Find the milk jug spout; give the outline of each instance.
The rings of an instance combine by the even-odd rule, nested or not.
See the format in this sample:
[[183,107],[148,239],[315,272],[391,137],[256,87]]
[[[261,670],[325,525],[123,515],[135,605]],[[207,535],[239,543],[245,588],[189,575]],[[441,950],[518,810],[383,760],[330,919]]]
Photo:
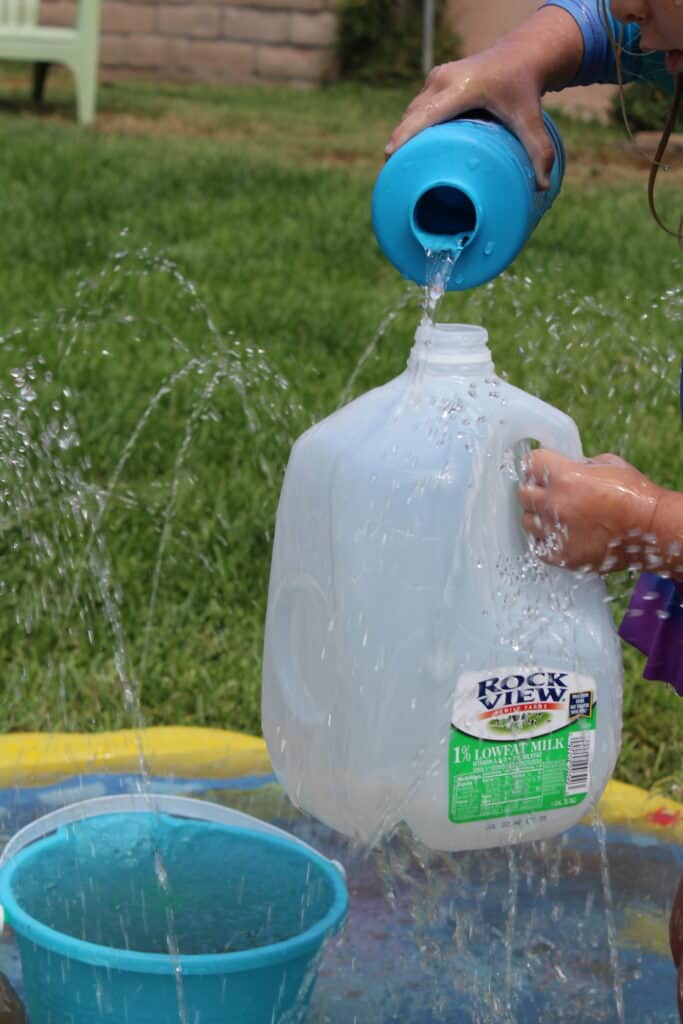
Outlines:
[[456,372],[460,375],[487,377],[495,371],[491,353],[488,344],[488,332],[482,327],[467,324],[423,322],[418,328],[408,362],[408,369],[420,367],[444,374]]

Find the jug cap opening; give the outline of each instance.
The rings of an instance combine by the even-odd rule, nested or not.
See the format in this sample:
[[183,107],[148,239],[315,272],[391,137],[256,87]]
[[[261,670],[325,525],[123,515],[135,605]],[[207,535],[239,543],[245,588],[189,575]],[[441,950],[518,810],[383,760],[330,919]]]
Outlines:
[[461,251],[472,240],[478,229],[478,214],[474,202],[464,189],[453,183],[441,182],[426,189],[416,201],[412,213],[412,232],[426,252]]
[[443,365],[482,365],[493,363],[488,343],[488,333],[486,329],[477,325],[450,323],[438,323],[422,322],[415,333],[415,343],[410,356],[429,363],[437,363]]

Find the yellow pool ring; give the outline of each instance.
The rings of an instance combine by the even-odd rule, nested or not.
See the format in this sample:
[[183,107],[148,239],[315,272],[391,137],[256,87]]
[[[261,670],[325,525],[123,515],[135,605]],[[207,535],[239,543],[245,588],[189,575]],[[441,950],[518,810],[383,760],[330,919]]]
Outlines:
[[[183,778],[230,778],[270,774],[271,768],[266,747],[262,739],[231,731],[190,727],[153,727],[138,732],[131,730],[85,734],[61,733],[16,733],[0,737],[0,788],[42,786],[71,776],[92,774],[139,773],[142,757],[150,775]],[[599,804],[600,815],[607,824],[626,827],[657,836],[663,841],[683,844],[683,805],[665,797],[619,781],[611,781]]]

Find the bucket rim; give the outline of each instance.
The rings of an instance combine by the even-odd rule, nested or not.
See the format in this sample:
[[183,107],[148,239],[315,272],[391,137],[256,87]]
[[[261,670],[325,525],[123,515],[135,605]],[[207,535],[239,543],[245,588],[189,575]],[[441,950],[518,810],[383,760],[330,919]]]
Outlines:
[[[206,821],[211,825],[299,855],[317,865],[332,887],[332,902],[326,913],[306,930],[285,940],[251,949],[222,953],[173,955],[120,949],[89,942],[53,929],[26,912],[17,901],[12,888],[13,877],[18,868],[52,846],[57,846],[65,841],[65,826],[18,852],[0,871],[0,901],[7,921],[21,939],[26,939],[52,953],[92,966],[141,974],[173,975],[179,965],[183,975],[226,974],[257,970],[312,954],[329,937],[339,930],[348,911],[349,901],[345,880],[338,867],[317,851],[293,838],[289,842],[285,833],[279,835],[226,823]],[[125,811],[107,811],[101,817],[129,813]]]

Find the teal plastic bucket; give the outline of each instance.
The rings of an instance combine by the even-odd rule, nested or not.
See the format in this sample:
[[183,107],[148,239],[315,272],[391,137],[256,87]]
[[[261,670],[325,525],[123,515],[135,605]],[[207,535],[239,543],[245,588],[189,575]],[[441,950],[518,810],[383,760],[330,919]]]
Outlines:
[[91,800],[39,820],[13,840],[0,866],[0,897],[6,920],[16,932],[22,961],[26,1004],[31,1024],[125,1024],[277,1024],[293,1024],[304,1020],[325,939],[341,925],[349,904],[342,869],[287,833],[229,809],[185,798],[126,797]]

